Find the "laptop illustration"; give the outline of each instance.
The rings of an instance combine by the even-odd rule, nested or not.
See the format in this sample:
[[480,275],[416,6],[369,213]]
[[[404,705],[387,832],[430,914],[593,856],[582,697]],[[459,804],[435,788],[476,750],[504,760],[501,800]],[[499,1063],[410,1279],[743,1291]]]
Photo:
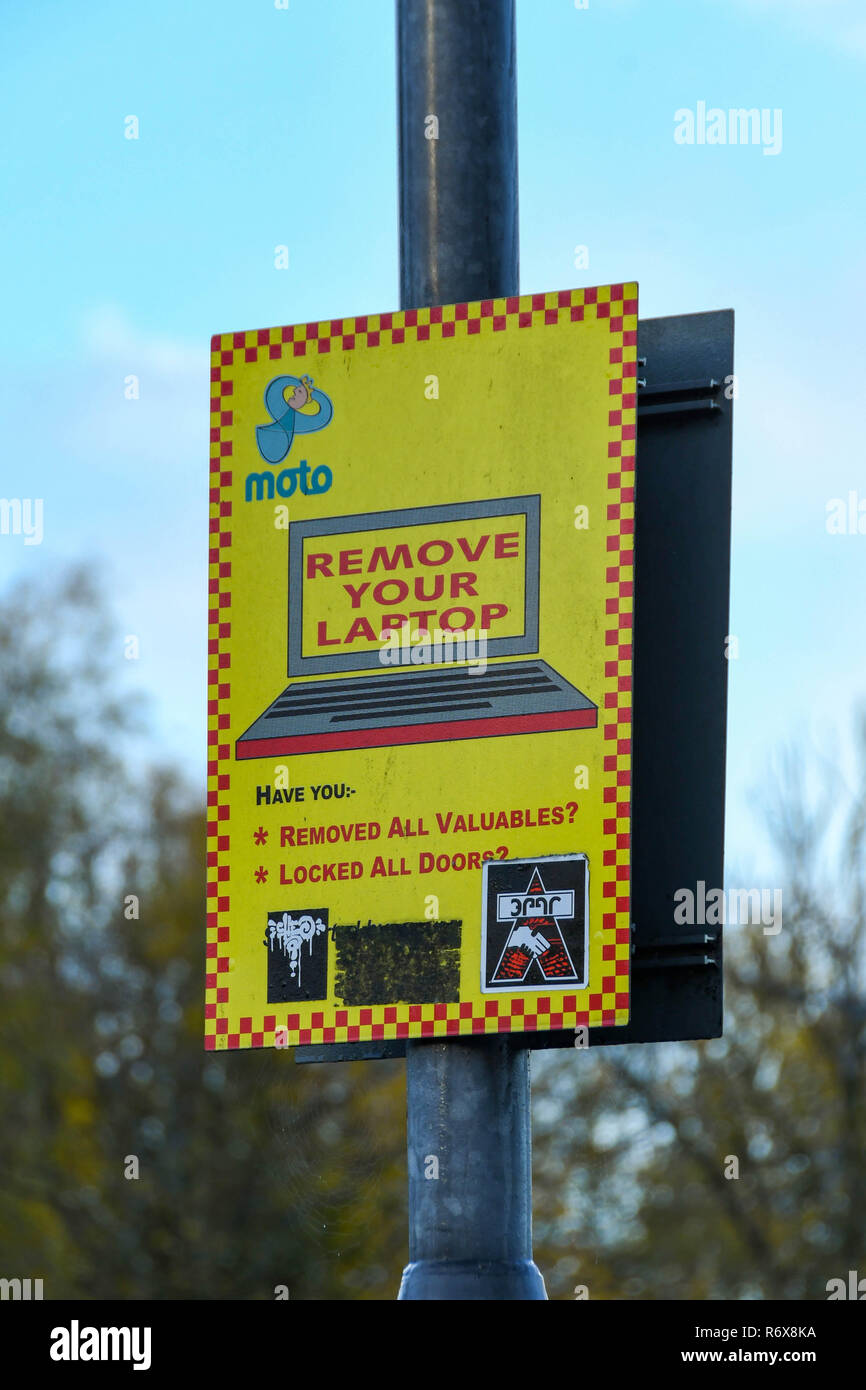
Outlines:
[[523,496],[294,522],[289,524],[287,685],[236,742],[236,758],[246,759],[597,727],[599,707],[539,656],[540,495]]

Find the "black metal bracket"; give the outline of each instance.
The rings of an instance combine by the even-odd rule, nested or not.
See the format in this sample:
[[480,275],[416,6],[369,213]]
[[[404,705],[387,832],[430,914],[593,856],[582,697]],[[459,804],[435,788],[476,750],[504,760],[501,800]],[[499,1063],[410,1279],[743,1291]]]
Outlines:
[[721,942],[720,935],[702,934],[655,938],[650,944],[632,946],[633,967],[637,970],[682,968],[719,968],[720,960],[717,953]]
[[638,394],[637,409],[639,418],[688,413],[721,411],[721,405],[714,397],[721,389],[723,382],[712,378],[680,382],[665,382],[648,386],[646,378],[638,380]]

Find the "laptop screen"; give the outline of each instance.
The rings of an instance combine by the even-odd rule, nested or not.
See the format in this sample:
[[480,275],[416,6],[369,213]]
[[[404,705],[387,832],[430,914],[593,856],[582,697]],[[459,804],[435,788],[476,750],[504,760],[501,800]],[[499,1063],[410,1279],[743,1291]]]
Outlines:
[[288,675],[300,675],[384,669],[383,651],[397,642],[417,642],[427,633],[447,660],[461,660],[461,641],[485,634],[489,657],[537,653],[540,534],[540,496],[529,496],[390,511],[291,523],[289,529],[289,614]]

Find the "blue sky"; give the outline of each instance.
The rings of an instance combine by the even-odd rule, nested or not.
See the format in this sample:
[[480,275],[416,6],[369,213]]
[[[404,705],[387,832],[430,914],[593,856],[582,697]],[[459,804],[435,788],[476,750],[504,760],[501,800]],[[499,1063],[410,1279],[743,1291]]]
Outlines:
[[[394,309],[398,302],[397,179],[394,28],[392,0],[293,0],[281,11],[269,0],[150,0],[130,7],[90,0],[83,8],[47,0],[6,11],[2,56],[4,334],[1,340],[2,495],[44,498],[44,543],[0,535],[0,584],[71,557],[100,561],[122,631],[140,638],[140,661],[119,664],[121,678],[150,691],[160,745],[194,778],[203,777],[208,349],[212,332]],[[522,291],[638,279],[641,317],[732,307],[737,312],[732,629],[741,646],[730,673],[728,850],[731,858],[763,852],[755,789],[782,741],[828,750],[864,691],[863,588],[866,535],[828,536],[826,502],[866,488],[860,437],[866,251],[861,149],[866,85],[866,17],[858,0],[598,0],[518,0]],[[775,157],[754,146],[677,145],[674,112],[706,106],[781,109],[783,143]],[[128,374],[140,377],[140,400],[123,398]],[[273,268],[277,244],[289,245],[289,270]],[[574,269],[577,244],[589,246],[589,269]],[[139,117],[140,139],[123,138],[128,115]]]

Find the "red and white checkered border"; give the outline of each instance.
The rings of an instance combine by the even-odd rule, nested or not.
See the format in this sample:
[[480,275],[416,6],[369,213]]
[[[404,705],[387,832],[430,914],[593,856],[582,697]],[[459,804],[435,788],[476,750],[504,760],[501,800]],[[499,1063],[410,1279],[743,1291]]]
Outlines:
[[[205,1048],[211,1050],[273,1046],[277,1030],[288,1029],[287,1045],[617,1025],[628,1021],[630,946],[629,897],[634,502],[636,415],[637,285],[619,285],[506,298],[216,336],[212,339],[210,489],[207,853],[208,882]],[[603,959],[609,971],[579,1012],[576,995],[516,999],[507,995],[474,1003],[378,1006],[336,1009],[332,1026],[325,1026],[325,1010],[313,1011],[307,1028],[291,1009],[230,1021],[231,928],[229,792],[232,763],[229,733],[232,505],[227,491],[232,485],[232,370],[236,362],[274,361],[409,341],[582,321],[590,317],[607,321],[610,334],[609,363],[619,370],[611,377],[608,443],[606,613],[608,618],[602,726],[605,743],[603,798],[609,813],[603,822]]]

